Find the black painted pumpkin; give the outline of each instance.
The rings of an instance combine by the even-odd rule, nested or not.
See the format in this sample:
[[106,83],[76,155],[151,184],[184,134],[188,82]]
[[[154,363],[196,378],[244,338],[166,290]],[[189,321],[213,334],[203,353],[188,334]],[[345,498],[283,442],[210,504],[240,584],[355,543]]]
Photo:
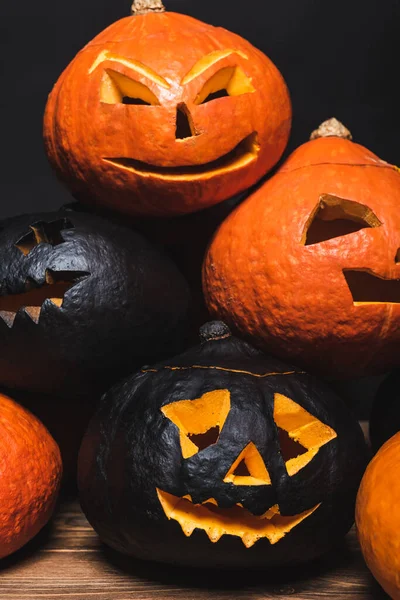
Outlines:
[[3,221],[0,237],[0,385],[8,387],[68,396],[100,391],[150,358],[167,356],[172,345],[181,350],[188,300],[187,286],[175,265],[140,235],[127,228],[91,215],[62,211],[61,212],[24,215]]
[[400,369],[392,371],[381,383],[376,393],[371,412],[370,419],[370,436],[372,448],[375,452],[387,441],[398,432],[400,431]]
[[312,559],[328,549],[349,530],[352,525],[356,492],[366,463],[366,447],[360,427],[337,397],[314,377],[259,352],[231,335],[225,324],[214,322],[202,327],[203,344],[172,360],[144,369],[116,386],[105,396],[83,440],[78,461],[78,483],[83,510],[103,541],[121,552],[145,559],[197,566],[220,567],[267,567],[297,563]]

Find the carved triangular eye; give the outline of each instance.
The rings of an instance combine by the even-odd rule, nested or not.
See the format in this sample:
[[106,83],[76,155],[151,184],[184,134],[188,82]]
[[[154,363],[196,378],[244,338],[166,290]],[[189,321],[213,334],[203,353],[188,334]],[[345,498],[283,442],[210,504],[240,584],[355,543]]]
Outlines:
[[205,84],[195,99],[197,105],[206,103],[222,97],[233,96],[256,92],[252,84],[250,79],[239,66],[221,68]]
[[222,429],[230,410],[230,391],[222,389],[209,392],[197,399],[193,400],[183,400],[164,406],[161,410],[165,416],[177,426],[180,432],[180,440],[183,458],[187,459],[217,442]]
[[271,485],[271,479],[262,457],[253,442],[250,442],[242,451],[232,465],[224,479],[224,483],[232,483],[236,485],[247,485],[251,486],[256,485]]
[[337,237],[341,237],[358,231],[365,228],[379,227],[383,224],[369,207],[363,204],[345,199],[329,194],[322,194],[317,205],[311,215],[306,224],[301,242],[306,246],[320,243]]
[[319,420],[308,412],[297,403],[285,396],[277,393],[274,397],[274,420],[277,427],[281,446],[281,454],[285,461],[287,471],[290,476],[294,475],[306,466],[314,457],[321,447],[337,437],[336,432],[330,427]]

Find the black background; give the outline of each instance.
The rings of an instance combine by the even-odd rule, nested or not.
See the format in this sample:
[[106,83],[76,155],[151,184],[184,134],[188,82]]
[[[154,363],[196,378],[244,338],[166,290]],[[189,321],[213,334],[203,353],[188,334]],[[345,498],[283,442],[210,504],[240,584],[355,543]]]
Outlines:
[[[400,0],[337,0],[333,2],[312,0],[164,0],[168,10],[186,13],[210,23],[223,26],[240,34],[268,54],[284,75],[291,93],[294,112],[293,129],[288,151],[305,141],[310,133],[322,120],[335,115],[351,129],[355,140],[367,146],[383,159],[399,165],[400,99],[399,85],[400,55],[399,48]],[[51,209],[71,200],[51,172],[42,147],[42,118],[47,96],[60,73],[83,45],[112,22],[129,14],[130,0],[1,0],[0,13],[1,109],[1,140],[0,217],[38,209]]]
[[[294,116],[292,133],[286,154],[307,139],[311,131],[322,121],[332,116],[339,118],[351,129],[354,139],[391,163],[399,164],[400,100],[399,84],[400,54],[399,50],[400,0],[337,0],[333,2],[312,0],[164,0],[168,10],[186,13],[210,23],[223,26],[242,35],[266,53],[280,69],[287,82],[292,97]],[[1,140],[0,217],[31,211],[56,208],[72,199],[51,172],[42,146],[42,118],[47,96],[60,73],[83,46],[110,23],[129,14],[130,0],[23,0],[1,0],[0,12],[1,116]],[[357,404],[367,406],[362,396],[371,396],[376,386],[365,380],[362,387],[348,385],[342,390]]]

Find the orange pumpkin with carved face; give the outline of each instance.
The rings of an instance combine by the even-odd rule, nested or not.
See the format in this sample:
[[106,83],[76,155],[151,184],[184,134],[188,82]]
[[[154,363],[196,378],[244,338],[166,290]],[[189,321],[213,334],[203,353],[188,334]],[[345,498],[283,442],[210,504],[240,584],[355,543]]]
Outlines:
[[117,21],[100,34],[79,53],[61,76],[49,98],[44,121],[44,136],[48,156],[57,173],[80,201],[108,207],[132,215],[173,215],[193,212],[220,202],[249,187],[262,177],[279,159],[287,143],[291,121],[291,107],[287,88],[281,74],[265,55],[239,36],[221,28],[211,27],[184,14],[150,11]]
[[236,209],[221,226],[209,248],[203,271],[204,290],[209,310],[263,349],[319,374],[340,377],[352,377],[387,371],[400,363],[398,349],[400,341],[400,174],[397,168],[380,159],[370,151],[348,139],[349,133],[339,122],[329,121],[324,124],[312,140],[297,149],[270,180]]

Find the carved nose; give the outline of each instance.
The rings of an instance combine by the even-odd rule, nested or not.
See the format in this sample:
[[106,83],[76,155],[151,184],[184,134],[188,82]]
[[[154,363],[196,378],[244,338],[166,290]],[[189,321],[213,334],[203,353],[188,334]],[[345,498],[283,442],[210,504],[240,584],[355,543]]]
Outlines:
[[176,132],[175,136],[177,140],[189,138],[195,136],[196,134],[194,127],[189,110],[185,104],[181,104],[177,106],[176,125]]
[[400,263],[400,247],[397,251],[395,258],[395,263],[398,264]]

